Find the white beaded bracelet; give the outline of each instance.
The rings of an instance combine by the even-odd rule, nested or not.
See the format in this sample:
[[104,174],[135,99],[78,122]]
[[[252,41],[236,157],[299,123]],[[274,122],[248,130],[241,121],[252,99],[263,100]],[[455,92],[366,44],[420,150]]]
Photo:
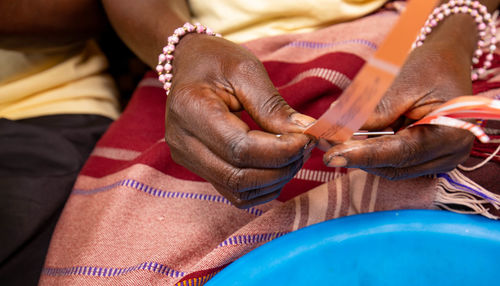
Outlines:
[[173,77],[172,72],[172,62],[174,57],[173,54],[177,45],[183,36],[189,33],[193,33],[204,34],[212,36],[221,37],[221,34],[215,33],[210,29],[199,23],[195,23],[194,25],[190,23],[186,23],[181,27],[177,28],[174,32],[168,39],[168,44],[163,48],[163,52],[159,56],[158,61],[158,65],[156,66],[156,70],[158,73],[158,78],[160,82],[162,82],[167,95],[169,94],[171,86],[171,82]]
[[483,53],[483,50],[487,50],[487,54],[483,63],[483,66],[477,69],[472,69],[471,76],[472,81],[480,78],[491,65],[491,61],[493,60],[493,54],[496,49],[496,29],[495,24],[490,13],[488,13],[487,8],[477,1],[465,0],[452,0],[447,3],[443,4],[435,9],[429,17],[412,47],[413,48],[421,46],[426,38],[427,35],[431,33],[433,28],[437,26],[439,22],[443,20],[447,16],[454,14],[468,14],[472,16],[476,22],[479,33],[480,40],[478,42],[477,48],[474,53],[472,60],[473,65],[478,64]]

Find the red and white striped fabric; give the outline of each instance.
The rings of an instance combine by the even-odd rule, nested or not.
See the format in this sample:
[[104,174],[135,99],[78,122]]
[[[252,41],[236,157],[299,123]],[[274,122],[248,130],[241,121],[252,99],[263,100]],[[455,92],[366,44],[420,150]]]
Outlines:
[[[393,182],[355,169],[327,168],[322,161],[322,152],[316,149],[302,169],[290,183],[284,187],[280,199],[245,210],[236,209],[208,183],[173,161],[163,139],[165,96],[160,84],[153,73],[147,75],[137,89],[126,110],[102,138],[80,174],[54,233],[39,285],[202,285],[216,273],[240,256],[270,240],[306,226],[342,216],[392,209],[433,208],[446,202],[446,195],[439,190],[448,190],[459,184],[486,194],[488,182],[477,184],[459,174],[446,174],[440,178],[422,178]],[[394,11],[383,11],[359,20],[330,27],[310,34],[286,35],[251,42],[244,44],[261,59],[282,96],[297,110],[314,117],[319,117],[342,92],[376,48],[398,16]],[[500,80],[481,82],[477,88],[485,91],[500,87]],[[253,128],[258,128],[244,113],[242,118]],[[498,164],[493,163],[493,172],[498,172]],[[487,180],[488,173],[477,177]],[[496,197],[492,194],[490,202],[495,203]],[[497,55],[493,66],[499,66]]]

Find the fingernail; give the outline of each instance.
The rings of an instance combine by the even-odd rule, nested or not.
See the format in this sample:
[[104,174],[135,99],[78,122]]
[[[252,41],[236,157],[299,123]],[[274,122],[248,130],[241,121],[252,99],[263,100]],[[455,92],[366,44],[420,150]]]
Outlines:
[[309,116],[302,114],[298,113],[294,113],[293,115],[292,113],[291,119],[294,123],[304,128],[306,128],[315,122],[315,119]]
[[307,142],[303,148],[305,150],[311,149],[314,148],[315,144],[315,139],[314,141],[311,137],[308,142]]
[[340,156],[332,156],[329,161],[328,160],[327,166],[332,167],[343,167],[347,165],[347,161],[344,157]]

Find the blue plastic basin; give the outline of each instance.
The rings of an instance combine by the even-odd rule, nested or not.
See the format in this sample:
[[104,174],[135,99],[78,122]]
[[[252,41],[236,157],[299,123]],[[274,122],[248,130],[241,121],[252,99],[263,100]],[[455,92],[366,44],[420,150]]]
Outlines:
[[346,217],[321,223],[296,231],[272,241],[256,249],[237,260],[211,279],[207,285],[338,285],[500,285],[500,222],[491,220],[479,216],[463,215],[443,211],[415,210],[383,212]]

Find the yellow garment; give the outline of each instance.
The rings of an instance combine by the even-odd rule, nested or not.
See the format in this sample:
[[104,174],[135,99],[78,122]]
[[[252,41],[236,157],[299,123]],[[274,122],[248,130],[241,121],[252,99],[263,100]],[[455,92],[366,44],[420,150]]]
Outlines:
[[206,25],[230,40],[237,42],[243,42],[262,37],[290,33],[307,32],[336,23],[357,18],[372,12],[383,5],[388,0],[260,0],[190,0],[190,6],[194,16],[194,20]]
[[89,42],[38,53],[0,50],[0,97],[0,118],[8,118],[13,120],[46,115],[63,114],[89,114],[100,115],[115,119],[119,116],[119,112],[116,89],[112,78],[104,73],[108,66],[107,60],[93,41]]

